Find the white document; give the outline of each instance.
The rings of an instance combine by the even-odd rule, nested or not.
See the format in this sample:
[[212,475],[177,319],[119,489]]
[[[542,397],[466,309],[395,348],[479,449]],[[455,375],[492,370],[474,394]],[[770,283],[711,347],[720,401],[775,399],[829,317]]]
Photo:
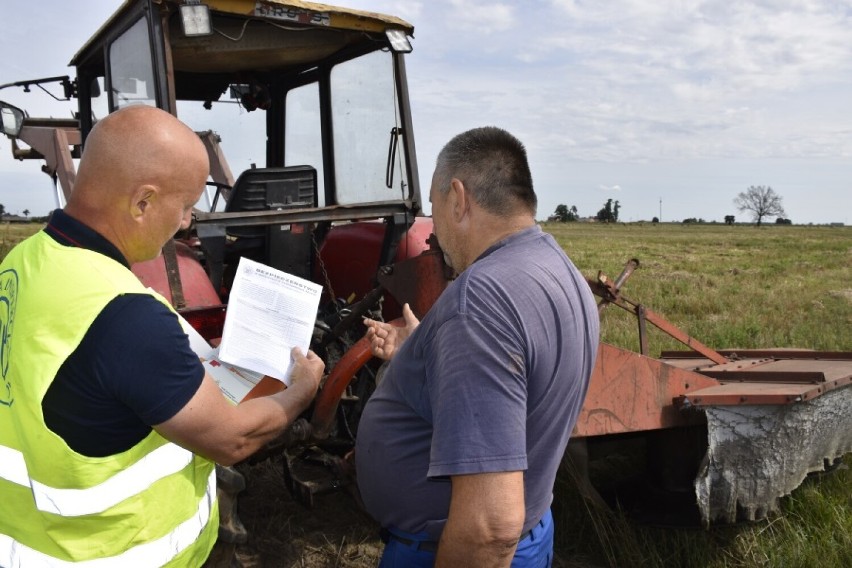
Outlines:
[[297,345],[306,354],[309,348],[322,289],[320,285],[246,258],[241,258],[230,294],[219,355],[222,361],[280,380],[289,386],[289,376],[292,368],[291,349]]
[[203,337],[183,318],[179,315],[183,329],[189,338],[191,348],[197,354],[205,369],[217,384],[227,399],[234,404],[239,404],[249,392],[263,377],[263,373],[257,373],[226,363],[219,358],[219,349],[211,347]]
[[218,350],[214,350],[210,357],[201,359],[203,365],[207,371],[218,385],[227,399],[236,404],[242,401],[245,397],[263,377],[263,373],[256,373],[222,361],[218,354]]

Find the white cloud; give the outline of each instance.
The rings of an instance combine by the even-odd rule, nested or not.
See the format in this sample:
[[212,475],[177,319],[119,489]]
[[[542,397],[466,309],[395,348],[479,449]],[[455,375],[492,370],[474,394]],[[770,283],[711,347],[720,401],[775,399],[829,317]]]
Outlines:
[[516,23],[513,6],[497,2],[478,2],[470,0],[448,0],[451,7],[446,16],[445,22],[449,27],[477,34],[487,35],[507,30],[513,27]]

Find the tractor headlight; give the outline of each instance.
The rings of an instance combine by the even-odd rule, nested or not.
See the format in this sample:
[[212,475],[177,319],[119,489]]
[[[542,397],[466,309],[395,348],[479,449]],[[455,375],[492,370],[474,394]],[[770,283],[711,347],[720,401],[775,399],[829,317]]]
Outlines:
[[184,4],[180,6],[181,19],[183,28],[184,35],[188,37],[203,36],[212,34],[209,9],[207,5],[195,2]]
[[395,52],[404,53],[409,53],[412,51],[412,47],[405,31],[400,29],[387,29],[385,33],[391,45],[391,49]]

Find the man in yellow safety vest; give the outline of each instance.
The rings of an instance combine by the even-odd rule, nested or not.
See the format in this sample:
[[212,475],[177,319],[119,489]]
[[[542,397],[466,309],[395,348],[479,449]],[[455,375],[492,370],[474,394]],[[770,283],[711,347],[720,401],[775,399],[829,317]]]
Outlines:
[[205,561],[215,541],[218,528],[214,461],[227,466],[245,458],[278,434],[309,405],[316,392],[325,365],[314,353],[294,351],[295,364],[290,389],[235,406],[228,403],[190,348],[178,318],[166,301],[142,285],[130,270],[131,264],[154,258],[178,229],[188,227],[192,208],[203,190],[210,170],[205,148],[193,131],[165,111],[145,106],[130,106],[101,119],[89,135],[71,197],[65,209],[55,211],[45,229],[12,249],[0,268],[0,566],[198,566]]

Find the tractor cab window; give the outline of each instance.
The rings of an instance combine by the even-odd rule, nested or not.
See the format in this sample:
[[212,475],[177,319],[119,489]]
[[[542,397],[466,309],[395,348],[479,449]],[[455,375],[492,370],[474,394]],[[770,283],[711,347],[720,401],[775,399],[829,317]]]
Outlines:
[[90,90],[90,103],[92,115],[92,122],[95,123],[100,119],[108,115],[109,113],[108,101],[106,96],[104,95],[105,91],[104,77],[96,77],[92,82]]
[[286,166],[307,165],[313,166],[317,172],[317,197],[319,206],[325,206],[325,192],[320,115],[319,89],[317,83],[312,83],[290,90],[286,97],[285,142],[285,151],[284,162]]
[[152,58],[147,26],[145,18],[141,18],[111,44],[109,48],[109,63],[111,90],[111,105],[116,109],[133,104],[144,104],[156,106],[156,94]]
[[393,55],[387,51],[378,51],[337,65],[332,70],[330,79],[333,129],[336,190],[338,203],[344,204],[397,200],[409,197],[408,174],[404,166],[402,138],[399,134],[402,123],[398,113],[398,94],[395,89]]
[[[229,89],[228,94],[209,104],[193,100],[177,100],[176,105],[178,118],[200,135],[211,130],[219,146],[222,159],[226,160],[225,165],[236,179],[246,169],[266,166],[266,111],[248,112],[245,107],[232,97]],[[215,199],[216,188],[211,184],[202,195],[196,207],[209,212],[215,200],[217,205],[216,210],[223,211],[226,204],[225,198]],[[226,182],[222,179],[213,181]]]

